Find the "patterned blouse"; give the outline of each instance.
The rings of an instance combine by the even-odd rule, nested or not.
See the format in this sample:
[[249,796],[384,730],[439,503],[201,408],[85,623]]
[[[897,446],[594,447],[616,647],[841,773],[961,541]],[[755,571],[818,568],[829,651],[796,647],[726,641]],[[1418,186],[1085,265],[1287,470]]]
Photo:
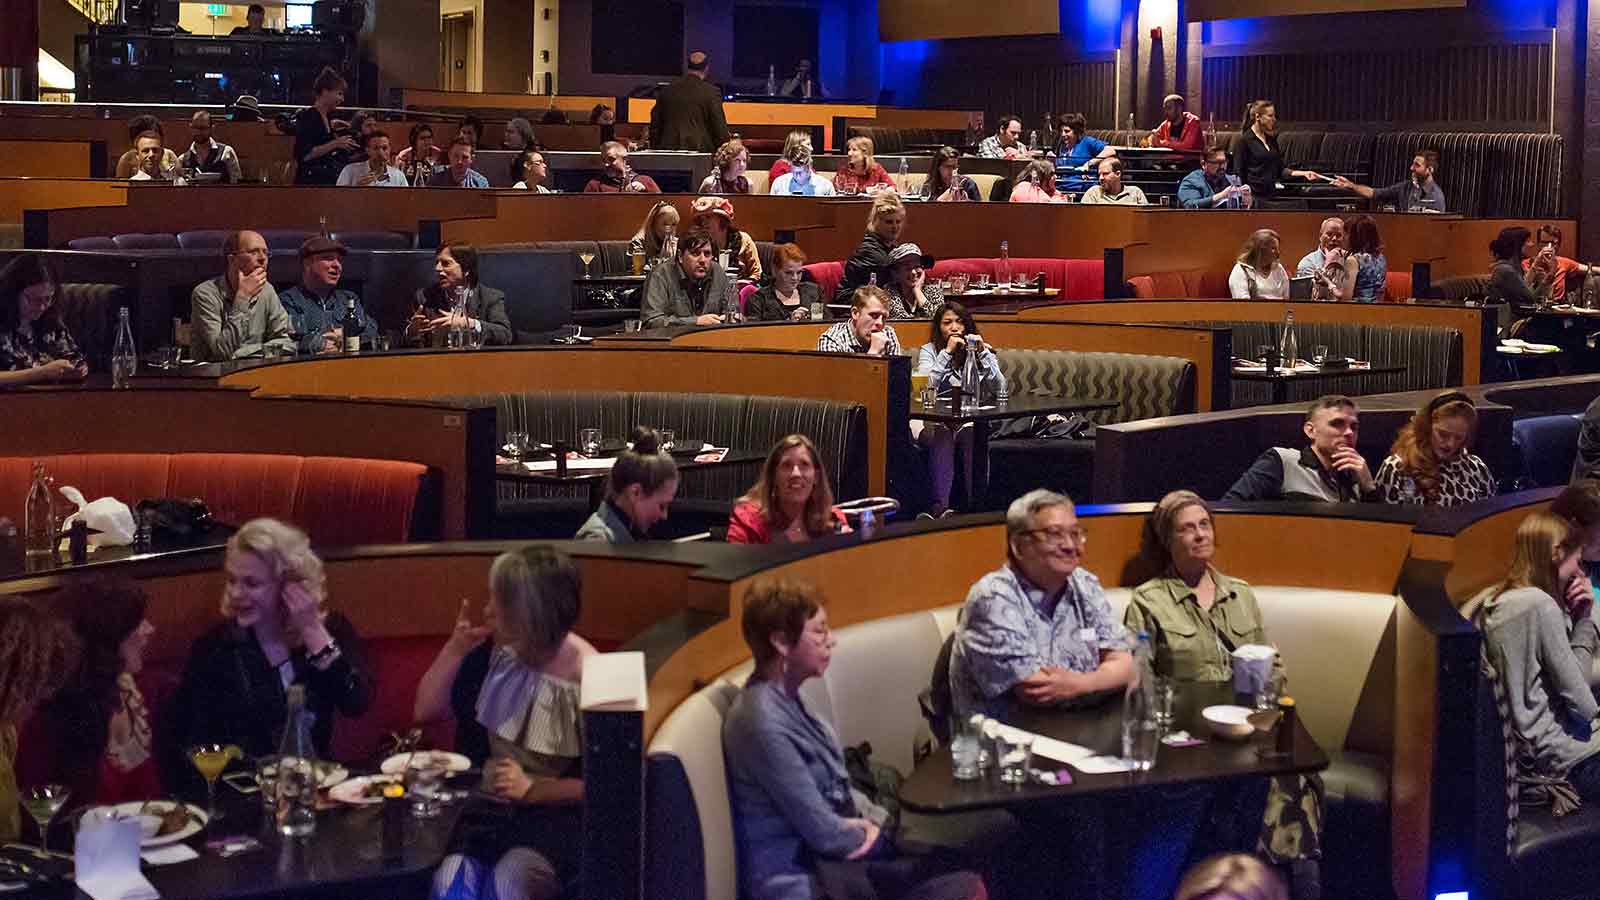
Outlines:
[[22,327],[9,331],[0,331],[0,371],[20,371],[38,367],[57,359],[64,359],[81,365],[85,360],[67,328],[63,325],[40,331]]
[[912,308],[910,298],[903,296],[897,283],[887,287],[886,292],[889,298],[888,317],[894,319],[930,318],[935,310],[939,309],[944,300],[943,289],[940,283],[929,277],[924,282],[922,289],[926,305],[918,308]]
[[1464,452],[1456,458],[1440,465],[1438,484],[1439,497],[1429,502],[1424,496],[1412,473],[1405,469],[1397,456],[1391,455],[1385,459],[1374,476],[1381,499],[1385,502],[1395,504],[1418,504],[1454,506],[1494,496],[1497,489],[1491,471],[1483,460],[1470,452]]

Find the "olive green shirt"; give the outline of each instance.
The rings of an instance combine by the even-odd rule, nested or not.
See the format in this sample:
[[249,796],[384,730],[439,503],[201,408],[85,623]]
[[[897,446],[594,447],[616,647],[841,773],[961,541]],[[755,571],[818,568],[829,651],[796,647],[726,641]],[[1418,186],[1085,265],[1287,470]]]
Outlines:
[[[1209,610],[1202,611],[1192,589],[1176,575],[1153,578],[1135,588],[1125,614],[1125,626],[1132,632],[1145,632],[1150,636],[1156,674],[1182,681],[1225,682],[1232,680],[1231,657],[1233,649],[1246,644],[1269,644],[1256,598],[1247,582],[1210,570],[1216,589],[1215,601]],[[1283,675],[1281,659],[1274,664],[1274,680],[1281,684]]]

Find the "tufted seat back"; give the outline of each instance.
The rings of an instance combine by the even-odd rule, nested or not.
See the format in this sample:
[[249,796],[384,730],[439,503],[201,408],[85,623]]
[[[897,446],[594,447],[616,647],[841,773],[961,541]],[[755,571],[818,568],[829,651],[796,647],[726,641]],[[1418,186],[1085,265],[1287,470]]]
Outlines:
[[922,145],[941,144],[959,147],[967,141],[963,131],[956,129],[903,128],[865,125],[850,125],[849,130],[850,137],[863,136],[872,138],[875,154],[895,154],[907,152],[911,145]]
[[118,284],[84,283],[64,283],[59,286],[58,299],[61,318],[93,371],[105,371],[109,370],[109,359],[114,343],[119,307],[132,306],[130,289]]
[[630,271],[627,253],[629,241],[606,240],[608,241],[554,241],[538,242],[534,246],[542,250],[562,250],[572,252],[575,266],[574,275],[582,275],[583,265],[577,254],[588,252],[596,254],[591,271],[595,274],[622,274]]
[[138,250],[178,250],[180,248],[176,235],[164,233],[130,233],[112,236],[112,241],[116,249],[121,251]]
[[1092,422],[1102,424],[1168,416],[1194,411],[1196,370],[1191,362],[1181,358],[1115,353],[1050,350],[1001,349],[996,352],[1011,395],[1038,391],[1055,396],[1118,399],[1117,408],[1085,414]]

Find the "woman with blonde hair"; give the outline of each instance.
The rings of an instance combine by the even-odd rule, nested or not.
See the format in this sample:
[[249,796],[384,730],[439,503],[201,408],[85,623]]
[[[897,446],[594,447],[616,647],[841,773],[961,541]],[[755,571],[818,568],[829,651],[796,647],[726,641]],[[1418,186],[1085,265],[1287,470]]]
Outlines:
[[826,469],[813,442],[803,434],[791,434],[778,442],[769,454],[758,481],[737,502],[729,520],[727,540],[731,543],[754,544],[806,542],[826,535],[851,531],[843,514],[834,508],[834,499]]
[[906,221],[906,207],[897,192],[885,189],[873,198],[866,225],[866,232],[853,254],[847,262],[833,302],[837,304],[849,304],[855,290],[872,282],[873,275],[881,288],[891,283],[892,269],[891,252],[898,243]]
[[1280,237],[1275,230],[1261,229],[1252,233],[1241,249],[1228,281],[1232,299],[1289,299],[1289,277],[1280,260]]
[[1494,478],[1485,462],[1470,451],[1479,417],[1471,398],[1458,391],[1449,391],[1439,395],[1417,411],[1396,436],[1389,455],[1380,466],[1374,478],[1382,499],[1387,503],[1453,506],[1494,496],[1496,491]]
[[1582,536],[1567,519],[1541,509],[1525,518],[1516,531],[1512,560],[1505,578],[1467,602],[1462,611],[1482,633],[1484,671],[1493,682],[1497,701],[1517,737],[1519,782],[1548,793],[1558,808],[1571,800],[1573,789],[1582,800],[1600,803],[1600,735],[1593,729],[1600,710],[1587,679],[1600,637],[1591,615],[1595,599],[1591,591],[1570,589],[1582,575]]
[[663,200],[657,202],[651,207],[638,230],[630,240],[629,253],[643,253],[647,260],[653,260],[661,255],[665,240],[669,233],[675,233],[680,224],[680,213],[670,201]]
[[790,172],[797,160],[802,158],[802,147],[805,164],[809,166],[812,153],[812,136],[810,130],[794,129],[787,134],[780,157],[769,170],[768,181],[769,186],[777,181],[779,177]]
[[1009,199],[1012,203],[1070,203],[1068,195],[1058,192],[1055,165],[1047,159],[1039,159],[1029,162],[1018,176]]
[[1229,853],[1210,857],[1197,864],[1185,875],[1176,893],[1175,900],[1289,900],[1289,895],[1283,882],[1273,870],[1256,857],[1241,853]]
[[720,146],[714,155],[714,171],[703,180],[699,188],[700,194],[751,194],[751,185],[745,174],[749,163],[749,152],[739,138],[733,138]]
[[857,194],[874,192],[882,188],[895,186],[883,166],[874,160],[874,144],[870,137],[858,136],[847,140],[847,158],[835,173],[834,186],[838,194]]
[[187,747],[203,743],[235,744],[251,758],[275,753],[287,712],[288,687],[303,685],[307,710],[315,716],[310,734],[319,757],[328,755],[336,716],[361,717],[372,704],[374,689],[360,637],[346,616],[327,610],[324,568],[303,530],[274,519],[258,518],[245,523],[227,542],[221,608],[222,621],[194,640],[180,684],[169,708],[166,786],[193,783],[195,774],[186,757]]

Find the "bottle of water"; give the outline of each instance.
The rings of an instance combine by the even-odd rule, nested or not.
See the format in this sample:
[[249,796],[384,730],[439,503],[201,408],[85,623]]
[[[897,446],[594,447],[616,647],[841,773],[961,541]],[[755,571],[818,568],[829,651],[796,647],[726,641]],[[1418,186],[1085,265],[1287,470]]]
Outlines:
[[966,350],[962,367],[961,409],[964,414],[976,411],[981,405],[980,394],[981,390],[978,360],[978,354],[981,340],[977,334],[968,334],[964,337],[966,341]]
[[34,463],[32,481],[25,503],[24,522],[26,557],[48,556],[54,553],[57,545],[53,501],[50,483],[42,463]]
[[904,155],[900,159],[898,169],[898,176],[896,180],[896,189],[903,193],[908,182],[909,170],[908,160]]
[[464,286],[459,286],[453,290],[451,309],[452,321],[448,335],[448,346],[452,349],[460,349],[466,347],[466,328],[464,324],[466,313],[466,290]]
[[283,836],[304,837],[313,834],[316,828],[315,806],[318,782],[315,772],[315,752],[311,736],[312,714],[305,707],[305,687],[296,683],[288,688],[288,712],[279,748],[279,765],[276,784],[277,798],[275,809],[277,829]]
[[1129,137],[1132,138],[1132,132],[1137,131],[1135,117],[1134,113],[1130,112],[1127,118],[1127,130],[1130,134]]
[[1298,349],[1294,326],[1294,315],[1292,309],[1287,309],[1279,345],[1281,365],[1284,369],[1292,371],[1298,359]]
[[676,226],[668,225],[666,235],[663,241],[661,255],[658,259],[658,264],[671,262],[675,261],[677,248]]
[[878,285],[878,280],[877,271],[869,272],[869,277],[868,286],[876,288]]
[[124,389],[131,387],[131,379],[137,368],[137,350],[127,307],[120,307],[119,312],[119,322],[113,349],[111,363],[113,379],[113,388]]
[[742,317],[738,301],[737,271],[724,263],[725,281],[722,302],[722,320],[724,324],[737,324],[742,321]]
[[858,524],[858,531],[861,537],[865,539],[872,537],[876,529],[876,516],[872,509],[866,508],[861,511]]
[[1036,129],[1029,132],[1028,143],[1028,147],[1031,151],[1039,148],[1039,133]]
[[1001,241],[999,255],[995,268],[996,291],[1000,293],[1008,292],[1012,277],[1011,264],[1009,258],[1009,246],[1008,241]]
[[1124,761],[1136,771],[1146,771],[1154,767],[1161,729],[1156,717],[1154,698],[1154,676],[1149,638],[1148,633],[1140,632],[1134,654],[1135,671],[1133,680],[1125,690],[1122,726],[1122,754]]
[[769,65],[769,71],[766,83],[766,96],[777,96],[777,85],[775,73],[775,65]]

